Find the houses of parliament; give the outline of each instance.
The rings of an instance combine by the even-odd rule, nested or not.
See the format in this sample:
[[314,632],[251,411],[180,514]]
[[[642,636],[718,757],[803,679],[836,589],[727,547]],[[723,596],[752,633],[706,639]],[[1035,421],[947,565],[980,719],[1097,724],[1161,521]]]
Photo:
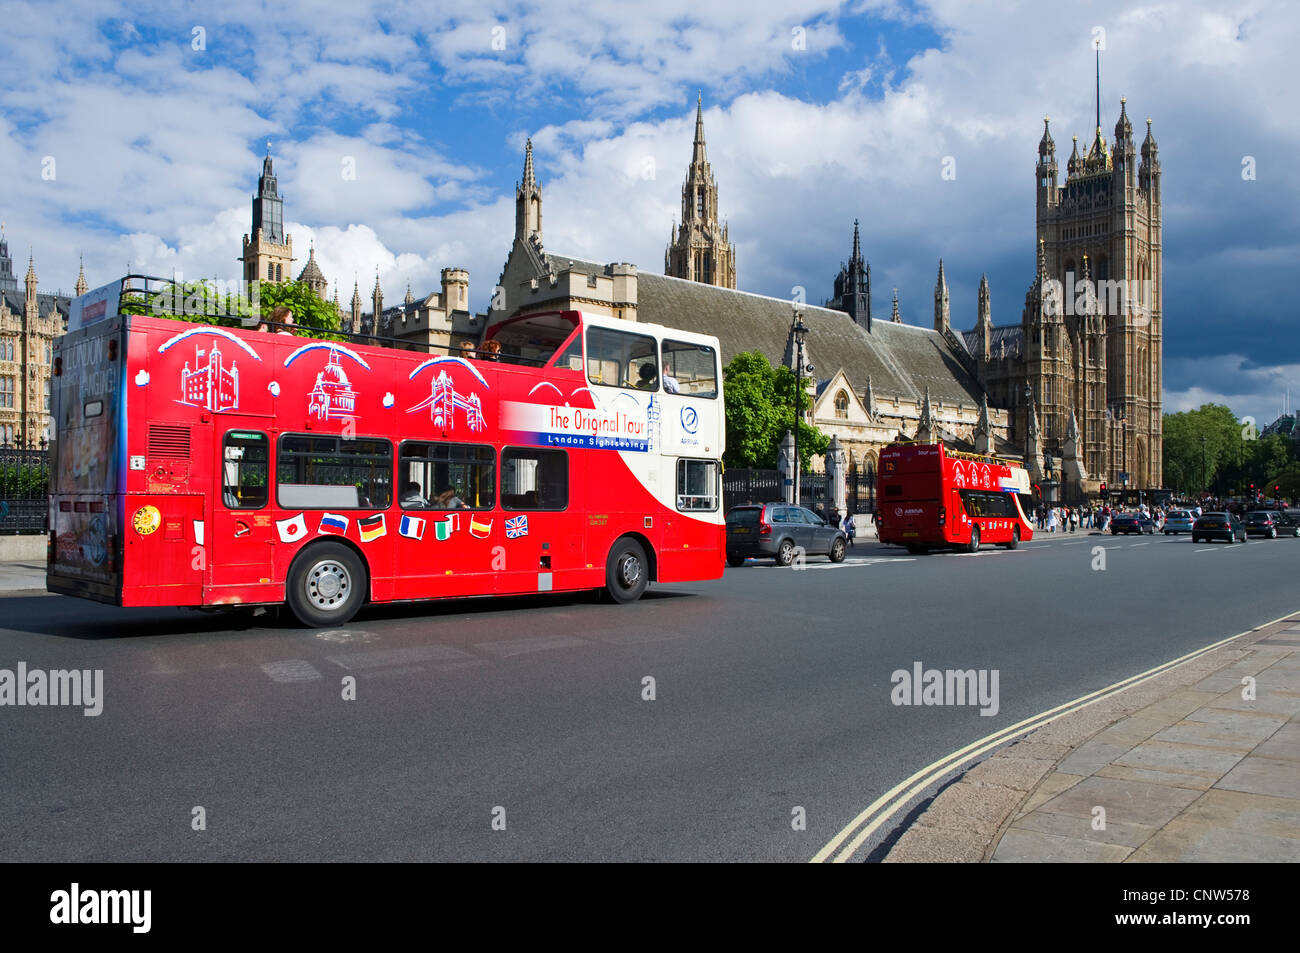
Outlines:
[[[741,351],[760,350],[775,364],[794,365],[793,312],[806,326],[805,359],[816,367],[809,420],[846,450],[849,464],[871,472],[884,445],[898,439],[942,440],[957,448],[1024,457],[1034,478],[1069,499],[1091,494],[1101,482],[1144,489],[1161,486],[1162,278],[1161,171],[1150,119],[1138,145],[1124,100],[1109,144],[1099,121],[1083,152],[1076,137],[1062,176],[1049,122],[1045,120],[1032,170],[1037,232],[1025,258],[1034,266],[1018,321],[997,323],[987,276],[979,283],[973,328],[955,332],[944,262],[938,265],[932,326],[904,323],[896,291],[887,318],[876,319],[861,228],[854,222],[851,256],[830,282],[823,307],[737,290],[740,267],[707,151],[702,100],[697,98],[693,136],[681,192],[681,219],[673,224],[660,275],[625,261],[589,261],[546,247],[542,225],[543,194],[529,140],[516,193],[515,231],[487,313],[469,312],[469,273],[461,267],[442,268],[440,288],[386,307],[378,273],[366,308],[356,280],[349,306],[338,307],[344,329],[396,346],[441,348],[480,341],[494,325],[529,312],[576,309],[717,335],[724,364]],[[0,236],[0,444],[35,446],[48,434],[49,344],[65,327],[68,298],[38,293],[32,261],[20,295],[5,240]],[[285,232],[282,197],[268,149],[252,202],[252,221],[239,255],[245,280],[292,281],[293,237]],[[296,278],[325,299],[329,286],[312,248]]]

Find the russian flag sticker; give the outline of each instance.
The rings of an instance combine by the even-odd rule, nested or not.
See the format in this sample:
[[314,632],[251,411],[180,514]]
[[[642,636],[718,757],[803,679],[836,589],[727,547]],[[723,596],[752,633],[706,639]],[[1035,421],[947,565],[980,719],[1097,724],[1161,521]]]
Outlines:
[[326,512],[322,515],[318,528],[318,534],[346,535],[350,519],[345,516]]

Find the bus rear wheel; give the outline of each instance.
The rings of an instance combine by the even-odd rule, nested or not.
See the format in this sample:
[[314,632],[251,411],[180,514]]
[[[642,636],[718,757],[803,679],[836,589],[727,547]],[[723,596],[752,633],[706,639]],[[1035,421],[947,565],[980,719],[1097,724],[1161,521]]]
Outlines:
[[629,537],[624,537],[619,539],[611,550],[607,562],[607,576],[606,591],[611,599],[615,602],[623,604],[634,602],[645,592],[648,582],[648,563],[644,549],[638,541]]
[[297,556],[289,572],[286,589],[286,601],[296,617],[303,625],[316,628],[344,624],[353,618],[364,602],[367,585],[365,567],[357,554],[345,545],[334,542],[319,542],[305,549]]
[[969,543],[967,547],[967,552],[974,553],[978,551],[980,543],[980,532],[978,526],[972,525],[971,530],[971,534]]

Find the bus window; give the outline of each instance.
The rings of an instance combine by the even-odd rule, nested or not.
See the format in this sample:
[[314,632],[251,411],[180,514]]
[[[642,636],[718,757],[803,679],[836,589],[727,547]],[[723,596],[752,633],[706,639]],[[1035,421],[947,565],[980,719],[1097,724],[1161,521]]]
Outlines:
[[277,461],[277,499],[280,506],[295,509],[351,508],[386,509],[392,501],[393,454],[390,441],[370,438],[344,439],[332,436],[287,434],[280,437]]
[[224,505],[229,509],[262,508],[268,501],[269,442],[265,433],[230,431],[225,436],[223,446],[223,464],[222,497]]
[[404,509],[450,509],[448,493],[460,501],[460,507],[471,509],[491,509],[495,503],[495,454],[490,446],[441,443],[406,442],[400,447],[398,475],[400,505]]
[[506,322],[496,329],[492,338],[501,345],[499,360],[506,363],[540,366],[546,365],[572,333],[575,326],[575,319],[561,314],[540,314]]
[[591,383],[645,390],[658,390],[659,376],[656,357],[656,343],[653,337],[602,328],[589,328],[587,332],[587,372]]
[[677,464],[677,508],[683,511],[716,511],[718,507],[719,468],[717,461],[680,459]]
[[555,359],[553,365],[556,369],[582,371],[582,334],[577,334],[563,351]]
[[711,347],[668,340],[663,341],[663,362],[667,374],[677,381],[680,394],[704,398],[716,398],[718,391],[715,353]]
[[565,451],[524,448],[505,448],[501,455],[501,476],[502,508],[506,510],[563,510],[567,508],[568,488],[568,456]]

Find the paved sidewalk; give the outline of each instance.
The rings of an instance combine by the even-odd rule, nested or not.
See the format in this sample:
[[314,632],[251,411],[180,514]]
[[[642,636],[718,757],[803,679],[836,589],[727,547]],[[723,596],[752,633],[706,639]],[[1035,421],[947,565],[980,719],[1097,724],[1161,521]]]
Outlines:
[[928,861],[977,862],[1293,862],[1300,861],[1300,619],[1300,614],[1262,629],[1129,690],[1040,728],[972,769],[941,793],[895,844],[885,862]]
[[44,562],[21,561],[19,562],[0,562],[0,593],[31,590],[35,589],[44,591],[46,587],[46,566]]

